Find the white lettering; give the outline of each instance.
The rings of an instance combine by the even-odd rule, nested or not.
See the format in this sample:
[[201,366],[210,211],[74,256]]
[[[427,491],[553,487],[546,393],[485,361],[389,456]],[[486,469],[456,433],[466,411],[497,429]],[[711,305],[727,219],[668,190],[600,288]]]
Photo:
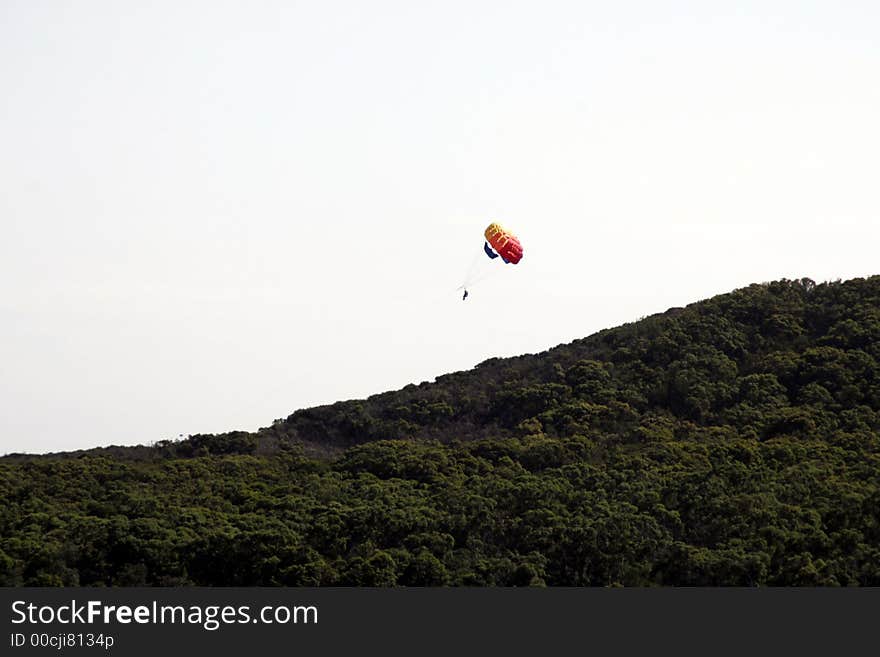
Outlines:
[[24,623],[27,619],[26,615],[19,607],[24,605],[26,603],[23,601],[15,601],[12,605],[13,614],[14,613],[19,615],[19,621],[13,618],[12,623],[15,624],[19,624]]

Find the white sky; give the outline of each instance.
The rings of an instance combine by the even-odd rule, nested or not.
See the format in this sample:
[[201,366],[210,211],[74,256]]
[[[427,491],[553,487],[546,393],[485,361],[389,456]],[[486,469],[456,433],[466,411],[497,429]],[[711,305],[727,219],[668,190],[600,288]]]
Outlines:
[[[640,317],[759,281],[808,276],[818,281],[879,273],[880,214],[880,2],[567,2],[91,1],[0,0],[0,452],[44,452],[112,444],[137,444],[194,433],[258,428],[303,407],[378,393],[472,366],[488,358],[540,351]],[[475,286],[463,304],[456,289],[482,245],[482,230],[495,219],[520,236],[526,256]]]

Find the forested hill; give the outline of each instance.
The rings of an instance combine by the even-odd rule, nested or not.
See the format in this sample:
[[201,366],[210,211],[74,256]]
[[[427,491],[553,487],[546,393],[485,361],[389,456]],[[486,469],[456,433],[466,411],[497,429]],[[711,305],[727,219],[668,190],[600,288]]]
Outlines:
[[880,584],[880,277],[817,285],[808,279],[752,286],[613,329],[538,354],[486,361],[474,369],[368,398],[298,411],[258,432],[199,435],[140,448],[116,448],[42,457],[11,456],[0,461],[0,584],[457,585]]
[[841,284],[816,285],[808,279],[754,286],[616,328],[534,355],[486,361],[473,370],[438,377],[435,382],[409,386],[399,391],[297,412],[267,432],[279,438],[338,448],[385,438],[435,438],[441,442],[542,434],[555,437],[599,433],[606,440],[632,442],[651,415],[687,425],[736,427],[738,435],[766,439],[795,430],[829,439],[838,429],[877,428],[873,411],[880,408],[880,277]]

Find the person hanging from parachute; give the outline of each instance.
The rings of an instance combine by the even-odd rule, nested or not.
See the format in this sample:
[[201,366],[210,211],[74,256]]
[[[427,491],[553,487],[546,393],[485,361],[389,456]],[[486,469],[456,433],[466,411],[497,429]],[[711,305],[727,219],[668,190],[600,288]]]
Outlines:
[[[517,237],[494,221],[484,230],[484,252],[491,261],[500,257],[505,264],[518,264],[523,256],[523,248]],[[464,287],[463,302],[470,295]]]

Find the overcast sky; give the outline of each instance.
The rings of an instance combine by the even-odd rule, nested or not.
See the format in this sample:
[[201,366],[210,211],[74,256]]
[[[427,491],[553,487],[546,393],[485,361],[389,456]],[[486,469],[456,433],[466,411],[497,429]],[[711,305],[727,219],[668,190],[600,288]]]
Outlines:
[[[138,444],[195,433],[258,428],[304,407],[377,393],[473,366],[487,358],[537,352],[640,317],[758,282],[783,278],[843,279],[880,273],[880,2],[571,2],[93,1],[0,0],[0,453],[57,451],[112,444]],[[495,219],[520,236],[526,255],[516,267],[482,259],[483,228]],[[478,280],[465,303],[457,289],[474,263]]]

